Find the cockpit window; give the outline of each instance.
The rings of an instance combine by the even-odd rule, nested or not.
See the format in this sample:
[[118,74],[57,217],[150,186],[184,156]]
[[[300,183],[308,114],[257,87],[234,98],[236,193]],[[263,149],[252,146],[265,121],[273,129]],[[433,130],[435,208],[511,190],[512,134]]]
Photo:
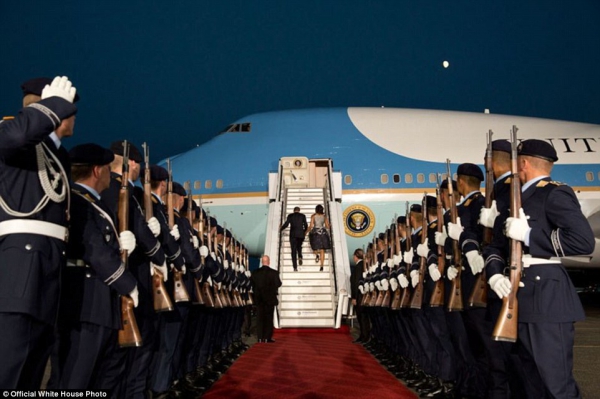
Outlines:
[[232,124],[228,126],[220,132],[220,134],[227,133],[247,133],[251,131],[251,123],[247,122],[249,123],[240,123]]

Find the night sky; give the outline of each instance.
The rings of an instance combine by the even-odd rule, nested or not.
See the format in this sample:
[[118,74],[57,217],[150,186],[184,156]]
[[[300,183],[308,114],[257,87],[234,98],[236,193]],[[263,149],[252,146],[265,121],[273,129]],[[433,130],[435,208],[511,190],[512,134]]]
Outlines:
[[[405,1],[308,0],[298,1],[228,0],[210,1],[92,0],[0,0],[0,35],[2,46],[0,69],[0,112],[11,116],[20,109],[20,84],[30,77],[69,75],[81,96],[74,137],[64,142],[67,147],[90,141],[105,145],[124,137],[138,144],[149,141],[153,161],[184,151],[209,139],[233,121],[256,112],[300,108],[350,106],[375,106],[441,109],[497,113],[560,119],[600,124],[600,0],[515,1]],[[444,59],[450,63],[449,69],[442,66]]]

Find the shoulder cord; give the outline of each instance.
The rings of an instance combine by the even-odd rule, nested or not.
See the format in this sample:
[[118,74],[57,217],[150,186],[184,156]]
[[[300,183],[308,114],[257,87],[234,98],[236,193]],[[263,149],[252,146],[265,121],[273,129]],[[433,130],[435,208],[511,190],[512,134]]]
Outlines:
[[[45,143],[41,143],[35,146],[39,180],[44,192],[44,196],[40,200],[31,212],[20,212],[13,210],[0,195],[0,207],[8,214],[15,217],[28,217],[41,211],[47,205],[50,200],[57,203],[62,202],[67,196],[67,219],[68,219],[70,204],[70,195],[67,189],[69,186],[67,176],[60,161],[56,157],[48,148]],[[60,193],[56,192],[56,188],[62,180],[63,184]],[[52,162],[53,160],[59,170],[57,171]],[[49,173],[52,178],[51,181],[49,177]]]
[[101,217],[107,220],[111,226],[118,242],[120,247],[121,247],[120,242],[120,237],[111,216],[105,211],[100,207],[84,195],[80,193],[77,191],[73,190],[74,194],[78,195],[87,201],[100,213]]

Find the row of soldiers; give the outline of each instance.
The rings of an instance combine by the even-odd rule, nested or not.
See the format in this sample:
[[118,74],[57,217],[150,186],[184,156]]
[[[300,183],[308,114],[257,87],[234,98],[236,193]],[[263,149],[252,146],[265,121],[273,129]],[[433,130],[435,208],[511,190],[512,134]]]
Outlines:
[[[182,185],[172,181],[170,172],[160,166],[149,164],[148,149],[144,144],[145,156],[133,145],[124,141],[115,142],[107,149],[92,143],[75,146],[67,152],[60,140],[72,135],[78,94],[67,77],[33,79],[23,84],[24,106],[16,117],[4,119],[0,126],[0,208],[0,358],[0,388],[39,390],[49,357],[51,366],[48,389],[104,389],[117,398],[196,397],[213,383],[247,347],[241,340],[242,325],[252,300],[246,247],[195,203]],[[134,185],[142,173],[144,177],[144,189]]]
[[[377,236],[366,250],[356,249],[354,256],[356,268],[353,278],[358,319],[361,329],[359,340],[387,367],[423,397],[440,398],[577,398],[581,396],[572,372],[573,358],[574,322],[584,319],[584,311],[570,279],[560,261],[562,257],[591,254],[594,249],[594,237],[572,188],[550,178],[552,166],[558,159],[555,149],[548,142],[532,139],[517,144],[516,135],[512,140],[489,140],[486,162],[487,179],[477,165],[465,163],[458,166],[455,182],[444,178],[436,196],[425,195],[421,204],[407,205],[407,214],[394,220],[391,228]],[[479,188],[485,179],[487,200]],[[506,331],[509,322],[514,322],[514,331]],[[446,176],[452,176],[449,167]]]

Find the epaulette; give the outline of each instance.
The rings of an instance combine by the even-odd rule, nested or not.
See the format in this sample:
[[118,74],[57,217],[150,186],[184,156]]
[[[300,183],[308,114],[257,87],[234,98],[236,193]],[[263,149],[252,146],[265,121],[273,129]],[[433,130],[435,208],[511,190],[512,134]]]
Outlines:
[[469,205],[472,201],[473,197],[471,197],[465,201],[464,204],[465,207],[469,206]]
[[157,198],[156,198],[153,194],[151,198],[153,203],[153,204],[157,204],[158,202]]
[[505,180],[504,184],[511,184],[512,178],[513,177],[509,177]]
[[2,121],[12,120],[16,118],[13,116],[4,116],[2,119]]
[[434,223],[433,221],[429,227],[432,228],[437,228],[437,221],[434,221]]
[[117,176],[116,178],[115,176],[115,180],[119,182],[120,183],[122,182],[122,178],[121,176]]
[[552,185],[557,186],[561,186],[566,184],[561,182],[555,181],[548,181],[542,180],[535,186],[538,187],[544,187],[549,184]]

